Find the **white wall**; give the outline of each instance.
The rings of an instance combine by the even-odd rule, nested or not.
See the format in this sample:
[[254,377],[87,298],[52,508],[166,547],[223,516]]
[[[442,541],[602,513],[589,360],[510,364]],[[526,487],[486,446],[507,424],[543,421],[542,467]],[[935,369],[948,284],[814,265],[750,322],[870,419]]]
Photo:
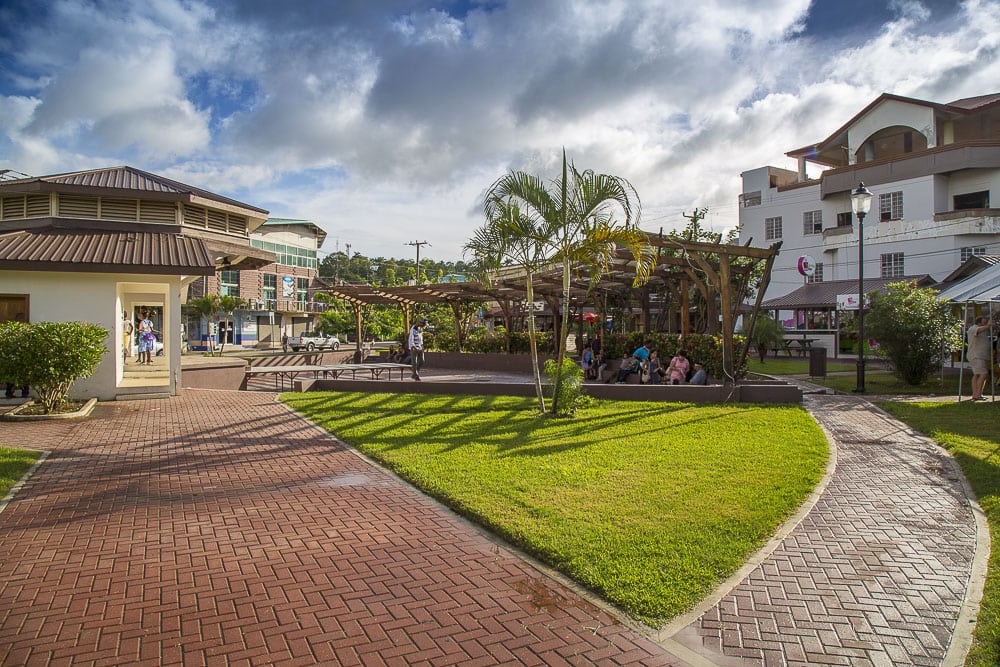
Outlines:
[[931,107],[893,100],[885,100],[848,129],[848,141],[850,152],[850,161],[853,165],[859,149],[870,136],[887,127],[904,126],[912,128],[920,132],[927,138],[928,148],[936,146],[934,113]]
[[[116,274],[47,272],[43,271],[0,271],[0,292],[29,295],[30,322],[50,321],[55,322],[82,321],[100,325],[110,332],[105,342],[106,352],[93,376],[76,381],[69,394],[73,399],[96,397],[102,400],[113,400],[118,393],[118,382],[122,375],[121,342],[121,312],[128,304],[120,298],[119,285],[129,285],[129,290],[164,299],[164,326],[179,327],[180,299],[180,278],[175,276],[143,276]],[[170,345],[171,376],[180,369],[180,345]]]

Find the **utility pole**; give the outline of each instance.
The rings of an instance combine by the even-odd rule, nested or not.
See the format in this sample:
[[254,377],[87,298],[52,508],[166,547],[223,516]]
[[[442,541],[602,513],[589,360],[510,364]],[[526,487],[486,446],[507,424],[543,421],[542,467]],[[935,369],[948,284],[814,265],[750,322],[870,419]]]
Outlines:
[[415,285],[419,282],[420,258],[420,247],[423,245],[431,245],[426,241],[414,241],[403,244],[410,246],[416,246],[416,266],[414,283]]
[[346,248],[347,252],[347,269],[346,273],[350,274],[351,254],[351,243],[345,243]]

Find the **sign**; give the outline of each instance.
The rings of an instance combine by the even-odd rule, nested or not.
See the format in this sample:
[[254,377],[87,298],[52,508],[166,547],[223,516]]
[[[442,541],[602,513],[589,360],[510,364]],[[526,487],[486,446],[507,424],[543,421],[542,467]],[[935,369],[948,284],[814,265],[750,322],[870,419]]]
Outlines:
[[[853,294],[837,294],[837,310],[858,310],[858,303],[859,301],[857,293]],[[870,299],[866,304],[866,308],[870,306]]]
[[295,278],[292,276],[282,276],[282,298],[295,298]]
[[806,255],[798,257],[797,267],[800,274],[807,277],[815,275],[816,263],[813,257]]

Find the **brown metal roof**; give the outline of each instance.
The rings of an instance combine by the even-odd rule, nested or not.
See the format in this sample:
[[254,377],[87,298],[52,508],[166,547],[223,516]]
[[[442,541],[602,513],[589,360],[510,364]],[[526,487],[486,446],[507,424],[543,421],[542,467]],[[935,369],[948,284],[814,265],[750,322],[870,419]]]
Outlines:
[[215,275],[215,266],[202,240],[171,233],[124,231],[72,230],[48,227],[0,233],[0,269],[86,272],[121,272],[169,275]]
[[[858,280],[841,280],[807,284],[783,296],[768,300],[761,303],[761,308],[767,310],[785,310],[815,308],[834,308],[837,303],[837,296],[841,294],[857,294]],[[885,284],[895,282],[907,282],[916,281],[919,286],[929,286],[935,282],[929,275],[925,275],[888,278],[865,278],[864,283],[865,294],[875,291],[885,292]]]
[[0,182],[0,190],[25,191],[26,186],[35,186],[35,189],[53,190],[58,191],[58,187],[50,186],[69,186],[76,189],[116,190],[174,195],[189,197],[193,196],[250,210],[266,215],[268,211],[192,186],[128,166],[118,166],[106,168],[11,180]]

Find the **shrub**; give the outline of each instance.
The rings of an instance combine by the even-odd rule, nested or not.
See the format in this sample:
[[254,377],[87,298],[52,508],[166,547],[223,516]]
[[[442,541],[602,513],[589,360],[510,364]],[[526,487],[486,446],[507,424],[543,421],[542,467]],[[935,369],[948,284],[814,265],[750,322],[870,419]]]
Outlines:
[[109,332],[99,325],[82,322],[45,322],[33,323],[7,322],[0,324],[0,378],[18,385],[29,384],[36,393],[45,413],[49,414],[62,408],[72,384],[78,379],[92,375],[107,350],[104,344]]
[[762,363],[764,362],[768,350],[773,347],[780,346],[784,338],[784,329],[781,324],[769,316],[763,313],[759,313],[755,323],[751,344],[756,350]]
[[[570,416],[589,399],[582,391],[584,376],[582,368],[570,358],[563,360],[558,400],[553,402],[558,405],[558,416]],[[546,394],[552,398],[556,382],[557,359],[550,359],[545,362],[544,370],[546,377]]]
[[961,333],[957,322],[951,313],[951,304],[939,300],[934,289],[917,287],[914,283],[896,282],[887,284],[885,294],[873,294],[865,332],[879,343],[878,355],[888,359],[892,364],[895,374],[909,385],[919,385],[941,367],[943,353],[957,348],[961,343]]
[[[710,376],[716,378],[724,378],[723,367],[723,346],[721,337],[703,334],[690,334],[686,336],[672,333],[656,333],[644,334],[640,332],[634,332],[627,334],[610,334],[603,339],[602,353],[605,360],[618,360],[626,353],[630,354],[647,340],[652,340],[654,349],[659,351],[661,357],[666,365],[675,353],[682,349],[687,350],[690,361],[702,363]],[[734,370],[737,379],[746,376],[746,359],[740,359]],[[738,335],[734,339],[734,347],[737,352],[742,349],[743,337]]]

